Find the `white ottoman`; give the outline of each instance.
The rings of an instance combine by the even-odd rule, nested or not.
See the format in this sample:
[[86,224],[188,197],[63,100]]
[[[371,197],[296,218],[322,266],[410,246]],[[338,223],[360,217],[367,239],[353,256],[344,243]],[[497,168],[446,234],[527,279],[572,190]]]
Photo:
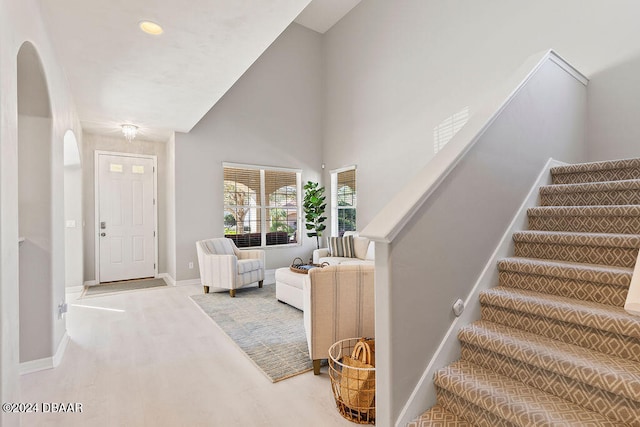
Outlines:
[[289,267],[278,268],[275,273],[276,287],[276,298],[280,301],[302,310],[304,309],[303,302],[303,285],[304,281],[309,279],[307,274],[296,273],[291,271]]

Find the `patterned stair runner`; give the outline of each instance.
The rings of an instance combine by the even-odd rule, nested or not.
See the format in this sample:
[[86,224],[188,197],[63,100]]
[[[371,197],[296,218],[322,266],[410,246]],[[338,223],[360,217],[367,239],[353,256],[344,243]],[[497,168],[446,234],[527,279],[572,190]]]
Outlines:
[[640,158],[555,167],[551,169],[553,185],[540,187],[540,206],[528,209],[529,229],[514,233],[514,256],[497,262],[499,285],[480,294],[481,320],[460,329],[461,359],[437,371],[434,378],[438,404],[411,423],[412,427],[443,426],[640,426],[640,317],[629,315],[623,309],[640,244]]

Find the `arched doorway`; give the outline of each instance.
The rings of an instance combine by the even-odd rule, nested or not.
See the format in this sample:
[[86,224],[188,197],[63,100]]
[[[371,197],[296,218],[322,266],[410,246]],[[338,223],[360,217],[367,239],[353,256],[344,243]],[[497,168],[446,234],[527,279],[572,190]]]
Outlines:
[[20,48],[17,58],[18,154],[18,209],[19,235],[24,239],[19,248],[19,319],[20,361],[22,365],[51,357],[53,348],[52,319],[53,302],[52,261],[52,119],[49,92],[42,64],[35,48],[31,43],[25,42]]
[[82,168],[79,148],[77,140],[72,130],[67,130],[64,136],[64,198],[65,232],[65,285],[67,289],[73,288],[77,289],[83,285],[83,236],[82,193]]

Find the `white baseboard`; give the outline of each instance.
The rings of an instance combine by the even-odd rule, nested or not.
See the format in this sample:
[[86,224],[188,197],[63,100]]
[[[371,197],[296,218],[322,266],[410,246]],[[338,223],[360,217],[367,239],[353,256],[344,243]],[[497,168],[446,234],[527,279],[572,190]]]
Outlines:
[[70,340],[70,337],[66,331],[65,332],[59,344],[55,354],[53,358],[53,367],[58,367],[63,358],[68,344]]
[[20,375],[28,374],[57,367],[62,360],[68,344],[70,340],[70,338],[66,331],[65,332],[58,346],[54,356],[21,363],[19,367]]
[[176,284],[176,282],[174,278],[168,273],[160,273],[158,276],[157,274],[157,278],[161,278],[164,279],[167,284],[171,286],[175,286]]
[[435,389],[432,383],[433,376],[436,370],[460,358],[460,346],[457,338],[457,334],[460,328],[473,322],[480,318],[480,312],[479,293],[494,286],[498,283],[498,271],[496,266],[498,260],[512,255],[514,246],[512,236],[515,231],[527,230],[527,209],[538,205],[539,186],[551,184],[550,168],[567,164],[550,158],[543,168],[501,239],[499,243],[467,297],[464,303],[466,308],[460,317],[455,318],[405,405],[396,422],[395,426],[404,426],[416,418],[436,402]]
[[195,285],[200,285],[201,283],[200,277],[195,279],[192,279],[175,281],[175,286]]
[[26,362],[21,362],[19,367],[20,371],[20,375],[23,375],[32,373],[53,368],[53,359],[54,358],[50,357],[40,359]]

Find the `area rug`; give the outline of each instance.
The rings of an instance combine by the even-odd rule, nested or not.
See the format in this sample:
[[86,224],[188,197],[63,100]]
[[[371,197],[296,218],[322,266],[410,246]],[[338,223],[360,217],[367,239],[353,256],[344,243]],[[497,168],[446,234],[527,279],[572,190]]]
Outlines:
[[194,295],[190,297],[235,343],[270,380],[274,383],[312,370],[313,366],[309,356],[303,321],[302,311],[277,301],[275,295],[275,284],[257,288],[238,289],[235,298],[231,298],[227,292]]
[[143,289],[162,286],[167,286],[166,282],[161,278],[150,278],[152,279],[131,280],[105,284],[90,286],[86,286],[81,298],[111,293],[135,290]]

